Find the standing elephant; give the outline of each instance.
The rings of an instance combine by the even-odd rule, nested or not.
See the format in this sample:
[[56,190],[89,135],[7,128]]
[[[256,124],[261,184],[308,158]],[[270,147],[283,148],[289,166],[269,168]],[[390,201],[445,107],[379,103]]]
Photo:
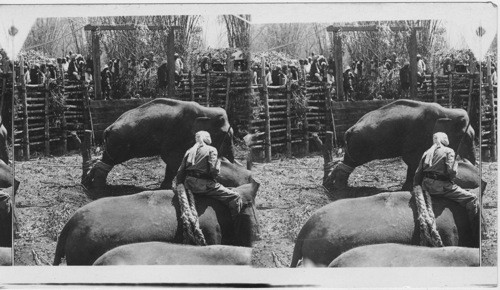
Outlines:
[[346,188],[349,176],[356,167],[376,159],[383,159],[401,157],[408,167],[406,180],[403,186],[403,190],[411,190],[416,169],[423,154],[432,144],[432,135],[436,132],[445,132],[448,136],[450,145],[462,158],[466,158],[474,164],[476,163],[474,148],[474,130],[469,124],[469,117],[464,109],[453,109],[445,108],[435,103],[428,103],[409,100],[398,100],[366,114],[354,125],[345,132],[345,155],[343,161],[333,168],[325,182],[325,187],[331,190]]
[[233,143],[233,133],[225,110],[217,107],[204,107],[194,102],[188,102],[164,98],[158,98],[126,112],[122,115],[104,131],[104,150],[102,158],[90,171],[84,183],[89,188],[99,188],[105,186],[107,176],[112,167],[133,158],[146,157],[160,155],[163,161],[167,164],[161,188],[170,189],[172,181],[176,174],[185,153],[194,143],[194,134],[198,131],[203,130],[209,132],[213,141],[212,145],[220,151],[219,156],[228,158],[229,162],[234,162]]
[[[304,265],[326,266],[342,253],[356,247],[373,244],[394,243],[412,245],[420,245],[420,239],[417,208],[411,192],[385,192],[373,196],[338,200],[327,205],[315,211],[304,225],[298,234],[292,258],[291,267],[296,267],[299,260],[303,259]],[[453,201],[442,198],[433,198],[433,211],[435,215],[437,229],[445,246],[479,247],[479,233],[474,233],[468,219],[465,208]]]
[[[65,255],[67,265],[90,265],[107,251],[121,245],[144,242],[159,241],[173,243],[183,243],[183,235],[180,206],[172,190],[159,190],[157,191],[147,191],[133,195],[103,198],[92,202],[77,210],[63,228],[58,239],[54,261],[54,265],[58,265]],[[242,197],[243,207],[238,217],[238,233],[234,230],[235,225],[228,208],[221,202],[211,198],[196,196],[196,209],[199,215],[199,224],[208,245],[218,244],[251,247],[254,231],[255,212],[252,208],[259,185],[256,181],[234,188]]]

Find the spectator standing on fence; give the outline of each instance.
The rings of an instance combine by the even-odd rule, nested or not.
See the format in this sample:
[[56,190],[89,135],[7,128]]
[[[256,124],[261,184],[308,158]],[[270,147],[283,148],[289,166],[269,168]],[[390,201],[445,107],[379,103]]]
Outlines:
[[267,86],[273,85],[272,84],[272,72],[268,65],[266,65],[265,70],[266,75],[265,76],[264,80]]
[[419,54],[417,54],[417,81],[419,86],[423,87],[424,85],[425,75],[426,69],[426,65],[421,55]]
[[318,57],[315,57],[312,62],[309,74],[310,80],[313,81],[317,82],[322,80],[320,73],[320,69],[318,61]]
[[281,72],[280,71],[280,76],[279,81],[280,79],[279,85],[281,86],[285,86],[287,84],[289,77],[289,70],[287,65],[282,65]]
[[176,53],[174,54],[175,60],[175,78],[176,86],[178,86],[181,84],[182,78],[182,74],[184,67],[183,63],[178,53]]
[[84,72],[85,70],[85,81],[88,83],[92,82],[93,78],[93,58],[92,60],[91,56],[88,56],[85,63],[85,67]]
[[343,74],[343,87],[346,99],[352,101],[353,101],[353,95],[354,91],[353,84],[353,80],[354,76],[352,72],[351,71],[351,67],[349,66],[347,66]]

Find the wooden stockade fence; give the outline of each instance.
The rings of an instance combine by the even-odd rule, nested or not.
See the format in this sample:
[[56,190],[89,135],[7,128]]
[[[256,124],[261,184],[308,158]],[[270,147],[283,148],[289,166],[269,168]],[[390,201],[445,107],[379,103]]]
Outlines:
[[[263,132],[252,146],[254,154],[261,155],[263,151],[266,158],[275,153],[284,153],[288,155],[298,152],[303,153],[309,152],[309,139],[314,132],[323,139],[327,131],[335,131],[334,138],[337,145],[342,145],[346,130],[356,123],[364,114],[390,103],[395,100],[372,100],[348,102],[333,101],[336,96],[331,96],[329,87],[322,82],[314,82],[306,81],[304,87],[303,82],[299,82],[301,88],[294,92],[304,92],[302,104],[305,108],[299,108],[293,105],[290,98],[293,94],[290,86],[282,87],[268,87],[264,85],[252,86],[255,102],[253,110],[257,112],[249,127],[251,132]],[[425,85],[417,90],[417,100],[428,102],[435,102],[447,108],[462,108],[468,111],[471,118],[471,124],[478,133],[479,125],[479,74],[455,74],[444,76],[427,75]],[[491,156],[496,151],[496,92],[496,88],[489,84],[483,84],[483,91],[482,148],[487,150]],[[297,109],[307,111],[300,114]],[[271,149],[271,153],[267,153]]]
[[16,91],[18,103],[14,111],[14,150],[19,157],[21,154],[24,160],[28,160],[31,152],[36,151],[44,152],[47,155],[53,152],[64,153],[67,151],[67,140],[69,136],[68,132],[75,132],[79,137],[83,137],[86,110],[84,101],[88,96],[87,87],[83,85],[83,82],[64,82],[60,85],[46,83],[37,85],[26,85],[22,79],[17,87]]
[[[264,153],[266,159],[270,160],[271,156],[276,153],[292,154],[309,152],[309,139],[312,133],[317,133],[322,139],[327,131],[334,131],[335,145],[342,146],[345,131],[367,112],[380,108],[394,100],[373,100],[349,102],[332,101],[337,97],[331,95],[329,86],[322,82],[303,81],[282,87],[268,87],[264,85],[250,85],[251,75],[247,72],[211,72],[203,75],[183,74],[181,83],[176,89],[176,99],[197,102],[204,106],[218,106],[226,109],[233,128],[238,132],[263,133],[252,146],[252,152],[259,154]],[[89,100],[89,88],[81,82],[59,81],[56,87],[48,84],[38,85],[25,85],[20,77],[16,92],[18,101],[14,115],[14,148],[27,159],[31,151],[39,151],[49,154],[54,151],[64,153],[67,149],[68,132],[75,131],[81,139],[85,129],[92,129],[97,143],[102,142],[102,134],[105,128],[111,124],[124,112],[152,100],[149,99]],[[473,116],[478,116],[479,74],[454,74],[447,76],[428,75],[424,87],[418,89],[417,100],[440,103],[443,107],[464,108],[470,112],[473,127],[480,124]],[[483,83],[482,147],[491,157],[496,158],[496,87],[489,83]]]

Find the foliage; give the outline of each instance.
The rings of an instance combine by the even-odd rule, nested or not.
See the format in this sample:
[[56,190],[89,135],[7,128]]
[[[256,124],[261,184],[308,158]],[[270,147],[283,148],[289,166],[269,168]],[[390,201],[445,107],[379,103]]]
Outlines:
[[261,63],[261,59],[264,58],[266,63],[273,67],[273,65],[277,65],[290,64],[294,63],[298,66],[296,59],[293,59],[291,55],[287,54],[286,52],[272,51],[265,51],[263,52],[253,53],[251,59],[253,67],[255,65],[260,67]]
[[[109,58],[117,58],[123,61],[132,58],[138,60],[150,55],[154,55],[154,61],[160,63],[167,58],[167,39],[170,27],[174,26],[179,27],[174,33],[174,50],[182,56],[186,58],[186,53],[193,35],[201,32],[198,24],[200,15],[185,15],[183,16],[130,16],[100,17],[90,18],[89,20],[92,25],[133,25],[138,29],[134,30],[124,30],[100,31],[102,47]],[[148,25],[165,27],[167,29],[155,30],[148,29]]]
[[252,53],[257,53],[269,51],[275,51],[289,55],[293,58],[303,58],[313,52],[325,55],[328,53],[328,38],[325,29],[327,25],[315,23],[311,24],[301,23],[279,23],[277,24],[269,24],[255,25],[251,32],[251,47]]
[[226,25],[228,41],[229,47],[234,48],[246,48],[250,47],[250,42],[249,37],[250,31],[250,27],[249,23],[241,19],[250,20],[250,15],[237,15],[238,17],[234,15],[223,15],[219,17],[219,21],[224,23]]

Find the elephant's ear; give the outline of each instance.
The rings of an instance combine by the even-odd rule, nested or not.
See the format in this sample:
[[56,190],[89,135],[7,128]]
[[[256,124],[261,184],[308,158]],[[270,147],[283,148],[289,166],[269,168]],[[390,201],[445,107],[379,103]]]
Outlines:
[[210,118],[206,117],[199,117],[195,119],[192,129],[193,133],[193,134],[199,131],[209,131],[211,126],[210,125],[211,121]]
[[215,128],[221,128],[226,124],[226,120],[224,116],[223,115],[219,115],[219,116],[215,118],[214,123]]
[[437,132],[443,132],[447,134],[450,132],[453,126],[453,120],[449,118],[441,118],[437,120],[436,121],[436,122],[433,129],[433,134]]

